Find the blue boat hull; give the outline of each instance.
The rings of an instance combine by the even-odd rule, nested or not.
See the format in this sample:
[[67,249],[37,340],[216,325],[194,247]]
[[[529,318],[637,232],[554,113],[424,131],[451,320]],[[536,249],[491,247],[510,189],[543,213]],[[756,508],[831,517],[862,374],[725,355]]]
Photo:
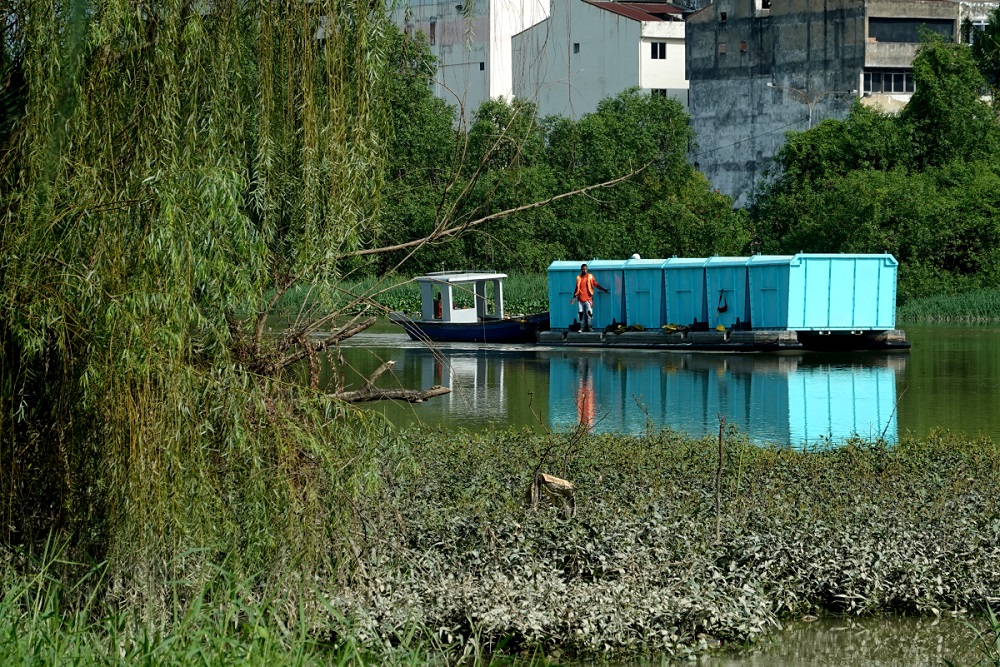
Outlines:
[[471,323],[431,322],[406,318],[395,313],[390,317],[390,321],[403,327],[411,339],[419,341],[484,343],[535,343],[538,332],[547,330],[549,326],[549,316],[547,312],[518,318],[507,318],[500,320],[490,320]]

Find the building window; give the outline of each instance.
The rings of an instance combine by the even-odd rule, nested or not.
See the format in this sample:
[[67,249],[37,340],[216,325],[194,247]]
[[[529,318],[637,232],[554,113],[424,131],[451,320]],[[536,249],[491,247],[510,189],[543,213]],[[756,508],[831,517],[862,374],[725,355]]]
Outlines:
[[720,22],[724,23],[727,22],[727,12],[720,12]]
[[431,20],[429,26],[429,45],[436,45],[436,20]]
[[666,59],[666,42],[651,42],[651,59]]
[[912,70],[894,69],[869,69],[864,71],[864,79],[863,92],[875,94],[908,94],[914,92],[914,84]]
[[651,95],[658,97],[667,97],[667,89],[651,89]]
[[771,0],[754,0],[754,15],[758,17],[765,17],[770,16],[771,6]]
[[574,43],[573,46],[573,53],[576,54],[580,53],[580,43]]
[[719,43],[717,48],[718,54],[723,55],[727,53],[727,44],[726,42],[723,42]]
[[920,33],[922,29],[927,29],[949,41],[953,40],[954,34],[955,21],[951,19],[871,17],[870,17],[868,21],[868,33],[869,41],[897,43],[921,43]]
[[479,65],[480,72],[485,70],[485,62],[480,62]]

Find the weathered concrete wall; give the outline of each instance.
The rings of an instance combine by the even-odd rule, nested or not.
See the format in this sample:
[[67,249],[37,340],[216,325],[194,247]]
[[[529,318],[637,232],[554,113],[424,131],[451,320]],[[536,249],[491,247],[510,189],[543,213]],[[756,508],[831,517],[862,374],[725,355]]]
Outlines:
[[428,37],[431,52],[438,58],[438,69],[433,88],[434,95],[457,107],[468,120],[482,102],[495,97],[510,98],[513,94],[511,39],[514,34],[546,18],[548,14],[548,0],[469,0],[468,10],[457,0],[410,0],[403,4],[393,4],[391,14],[392,20],[398,27],[414,34],[421,32]]
[[735,197],[737,205],[747,205],[751,191],[784,141],[787,130],[803,130],[827,117],[844,118],[860,85],[865,55],[865,24],[864,3],[860,0],[829,0],[822,4],[805,0],[772,3],[768,16],[759,16],[752,0],[718,0],[688,19],[686,36],[690,110],[698,144],[692,155],[692,161],[720,191]]
[[[599,100],[640,84],[641,23],[578,0],[556,0],[552,3],[550,18],[514,36],[513,47],[514,94],[517,98],[534,100],[537,104],[539,117],[555,114],[576,118],[595,110]],[[648,50],[643,55],[650,58]]]

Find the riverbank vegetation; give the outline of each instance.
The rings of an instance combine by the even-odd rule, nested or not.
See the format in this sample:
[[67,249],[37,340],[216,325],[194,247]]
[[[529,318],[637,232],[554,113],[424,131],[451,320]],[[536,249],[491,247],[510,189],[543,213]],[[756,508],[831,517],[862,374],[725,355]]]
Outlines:
[[900,261],[898,294],[901,304],[912,298],[1000,287],[1000,222],[995,212],[1000,201],[1000,130],[995,109],[979,98],[990,66],[988,60],[977,61],[973,50],[966,44],[951,44],[928,35],[913,63],[915,94],[901,113],[892,114],[856,103],[845,121],[826,120],[807,132],[792,132],[777,157],[773,177],[761,184],[750,213],[756,230],[755,249],[764,252],[890,252]]
[[897,317],[900,321],[921,322],[1000,322],[1000,289],[983,289],[951,295],[939,295],[913,299],[900,306],[897,310]]
[[[178,664],[195,656],[244,655],[252,664],[377,659],[395,663],[540,655],[557,660],[587,656],[675,655],[754,642],[779,629],[783,619],[807,615],[897,613],[969,617],[1000,601],[1000,491],[992,481],[1000,474],[1000,446],[943,432],[891,446],[859,440],[806,452],[756,446],[735,432],[726,434],[720,476],[717,439],[693,440],[667,431],[632,437],[506,432],[484,434],[408,432],[379,466],[377,492],[354,506],[360,530],[352,541],[356,565],[337,574],[294,583],[309,591],[294,603],[259,580],[231,575],[224,559],[194,582],[174,582],[165,605],[171,613],[153,622],[113,603],[101,585],[104,568],[5,558],[0,658],[46,654],[56,658],[150,657]],[[561,506],[529,508],[524,495],[535,470],[556,474],[575,483],[576,515],[567,519]],[[62,584],[72,572],[79,583]]]

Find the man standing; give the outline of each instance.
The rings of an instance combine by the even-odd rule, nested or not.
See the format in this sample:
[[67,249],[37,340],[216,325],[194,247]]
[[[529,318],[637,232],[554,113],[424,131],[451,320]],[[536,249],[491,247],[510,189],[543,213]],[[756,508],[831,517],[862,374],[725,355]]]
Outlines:
[[593,316],[593,297],[595,288],[609,294],[609,290],[599,285],[593,275],[589,274],[587,264],[581,264],[581,272],[576,278],[576,286],[571,304],[575,301],[578,302],[578,310],[581,322],[581,331],[588,332],[592,330],[591,325],[591,320]]

